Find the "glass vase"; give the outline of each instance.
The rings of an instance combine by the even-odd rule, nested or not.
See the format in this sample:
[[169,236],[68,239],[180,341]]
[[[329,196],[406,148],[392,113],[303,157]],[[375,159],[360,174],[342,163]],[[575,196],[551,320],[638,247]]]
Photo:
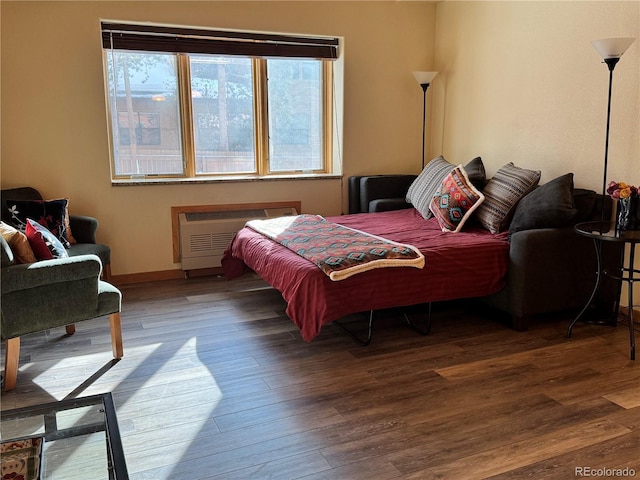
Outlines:
[[638,198],[636,195],[631,197],[618,199],[616,217],[616,230],[624,231],[625,230],[636,230],[640,229],[640,220],[638,216]]

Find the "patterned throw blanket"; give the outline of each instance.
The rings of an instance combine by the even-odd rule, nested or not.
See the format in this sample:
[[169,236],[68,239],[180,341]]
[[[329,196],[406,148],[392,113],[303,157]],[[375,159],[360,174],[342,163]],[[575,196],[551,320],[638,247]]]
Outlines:
[[318,266],[333,281],[345,279],[357,273],[383,267],[399,267],[408,266],[422,269],[426,261],[421,252],[413,246],[398,243],[337,224],[329,222],[319,215],[297,215],[264,220],[254,220],[247,222],[247,226],[261,234],[279,243]]

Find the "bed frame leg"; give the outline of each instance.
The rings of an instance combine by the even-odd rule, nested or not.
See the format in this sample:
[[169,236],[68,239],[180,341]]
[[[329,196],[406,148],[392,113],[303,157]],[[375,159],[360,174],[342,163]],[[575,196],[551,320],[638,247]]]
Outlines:
[[[354,333],[351,329],[347,328],[344,324],[336,320],[334,323],[347,333],[357,342],[362,346],[367,346],[371,343],[373,330],[373,326],[374,310],[369,311],[368,330],[367,337],[364,339]],[[417,325],[411,321],[406,311],[403,311],[403,315],[408,326],[423,336],[429,335],[431,328],[431,313],[432,303],[429,301],[427,318],[423,326]]]
[[406,322],[408,326],[417,332],[424,336],[428,335],[430,333],[431,325],[431,309],[433,303],[429,302],[428,307],[428,312],[427,319],[424,323],[424,327],[419,326],[411,322],[409,317],[406,312],[407,311],[403,312],[404,317]]
[[341,323],[337,321],[333,322],[347,333],[357,342],[362,346],[368,346],[372,340],[373,324],[374,310],[371,310],[369,314],[368,327],[368,334],[366,340],[361,338],[352,331],[346,327]]

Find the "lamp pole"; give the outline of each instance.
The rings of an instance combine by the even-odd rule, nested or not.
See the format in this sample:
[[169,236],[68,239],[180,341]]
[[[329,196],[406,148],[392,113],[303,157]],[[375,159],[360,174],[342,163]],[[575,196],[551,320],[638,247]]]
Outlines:
[[602,188],[603,203],[601,215],[601,221],[604,222],[604,198],[606,194],[607,175],[608,163],[608,155],[610,131],[611,102],[612,94],[612,90],[613,72],[616,65],[621,57],[605,58],[604,61],[607,65],[609,70],[609,83],[608,92],[607,115],[606,127],[605,144],[604,166]]
[[423,91],[423,112],[422,135],[422,170],[425,166],[425,147],[426,125],[426,93],[428,88],[438,72],[432,72],[414,71],[413,74],[418,83],[421,87]]
[[606,39],[595,40],[591,42],[593,46],[600,55],[607,66],[609,71],[609,81],[607,107],[607,114],[605,144],[604,164],[602,184],[602,205],[601,220],[604,224],[605,216],[605,206],[604,202],[606,197],[607,183],[608,157],[610,130],[610,122],[612,93],[613,71],[622,56],[635,40],[635,38],[608,38]]
[[423,112],[422,135],[422,170],[425,166],[425,146],[426,124],[426,92],[430,84],[428,83],[422,83],[421,85],[423,92]]

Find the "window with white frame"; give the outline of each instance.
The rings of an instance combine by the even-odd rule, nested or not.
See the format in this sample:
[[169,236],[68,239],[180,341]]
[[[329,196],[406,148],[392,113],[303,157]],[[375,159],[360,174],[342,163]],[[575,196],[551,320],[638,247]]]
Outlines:
[[338,39],[220,31],[102,22],[103,49],[105,56],[105,83],[110,121],[110,141],[113,178],[162,177],[266,176],[288,174],[331,173],[333,126],[332,60],[337,58]]

